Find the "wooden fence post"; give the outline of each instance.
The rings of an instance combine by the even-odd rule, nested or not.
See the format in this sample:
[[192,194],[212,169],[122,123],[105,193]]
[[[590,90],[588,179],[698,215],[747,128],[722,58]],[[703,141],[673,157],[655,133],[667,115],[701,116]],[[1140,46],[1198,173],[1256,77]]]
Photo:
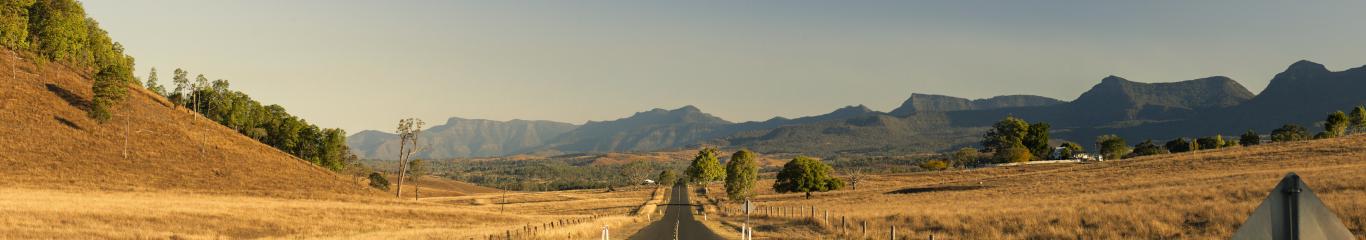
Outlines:
[[847,236],[847,220],[845,216],[841,216],[841,235],[843,235]]

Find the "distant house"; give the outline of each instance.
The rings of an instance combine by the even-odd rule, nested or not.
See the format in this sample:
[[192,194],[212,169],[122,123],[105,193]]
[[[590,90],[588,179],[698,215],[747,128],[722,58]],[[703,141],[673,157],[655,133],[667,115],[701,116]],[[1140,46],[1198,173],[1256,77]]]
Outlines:
[[1097,154],[1080,153],[1073,156],[1072,159],[1075,159],[1085,161],[1104,161],[1104,159],[1103,155]]
[[1050,155],[1050,159],[1072,159],[1073,156],[1061,156],[1063,152],[1064,152],[1066,148],[1062,147],[1055,147],[1049,155]]
[[1063,152],[1065,152],[1065,147],[1055,147],[1050,156],[1053,159],[1071,160],[1094,161],[1104,161],[1103,156],[1096,154],[1080,153],[1076,153],[1071,156],[1062,156]]

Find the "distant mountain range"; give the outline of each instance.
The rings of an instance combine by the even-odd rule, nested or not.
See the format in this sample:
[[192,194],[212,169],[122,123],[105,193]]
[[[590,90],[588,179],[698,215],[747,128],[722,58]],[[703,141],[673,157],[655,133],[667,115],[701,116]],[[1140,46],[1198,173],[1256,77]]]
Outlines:
[[[673,150],[708,145],[750,149],[767,153],[829,154],[859,152],[882,153],[907,153],[944,150],[973,145],[991,124],[1007,116],[1052,124],[1054,138],[1089,144],[1099,134],[1117,134],[1133,142],[1219,134],[1236,135],[1251,128],[1264,133],[1285,123],[1293,123],[1317,130],[1316,124],[1329,112],[1366,104],[1366,66],[1333,73],[1318,63],[1300,60],[1276,76],[1261,94],[1254,94],[1232,79],[1220,76],[1165,83],[1141,83],[1114,76],[1107,77],[1071,102],[1033,95],[1012,95],[972,100],[956,97],[915,93],[894,110],[884,113],[860,105],[841,108],[826,114],[791,119],[779,117],[760,122],[732,123],[689,105],[675,110],[655,109],[612,121],[589,122],[581,126],[565,123],[517,120],[506,122],[452,118],[446,125],[435,126],[423,133],[424,144],[431,148],[419,155],[429,158],[483,157],[535,152],[564,153],[601,152],[631,152]],[[390,159],[397,153],[393,134],[364,130],[348,139],[352,149],[364,158]]]
[[[451,118],[445,124],[430,127],[421,132],[419,142],[424,148],[416,157],[430,159],[439,159],[506,155],[525,151],[545,145],[549,140],[578,128],[572,124],[548,121],[528,121],[524,120],[498,121],[475,119]],[[367,130],[355,134],[347,139],[349,147],[359,156],[368,159],[397,159],[398,149],[398,138],[396,134],[371,130]]]

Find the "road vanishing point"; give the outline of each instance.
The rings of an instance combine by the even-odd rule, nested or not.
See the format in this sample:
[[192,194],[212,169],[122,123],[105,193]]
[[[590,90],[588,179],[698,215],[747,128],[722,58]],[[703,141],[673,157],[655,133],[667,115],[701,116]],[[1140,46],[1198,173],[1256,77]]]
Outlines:
[[636,234],[630,237],[631,240],[665,240],[669,239],[692,240],[719,240],[723,238],[694,218],[694,214],[699,207],[691,205],[686,184],[678,184],[673,188],[663,217],[642,229]]

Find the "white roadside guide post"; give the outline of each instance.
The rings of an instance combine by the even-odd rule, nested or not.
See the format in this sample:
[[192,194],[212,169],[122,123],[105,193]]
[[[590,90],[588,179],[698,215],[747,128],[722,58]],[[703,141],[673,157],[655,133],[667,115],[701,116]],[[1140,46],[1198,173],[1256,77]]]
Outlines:
[[608,225],[607,227],[606,224],[603,228],[602,233],[602,240],[610,240],[609,231]]
[[742,240],[748,240],[752,239],[752,235],[751,231],[752,231],[748,224],[750,220],[750,214],[752,206],[752,202],[748,199],[746,199],[743,206],[743,210],[746,218],[743,226],[742,227]]

